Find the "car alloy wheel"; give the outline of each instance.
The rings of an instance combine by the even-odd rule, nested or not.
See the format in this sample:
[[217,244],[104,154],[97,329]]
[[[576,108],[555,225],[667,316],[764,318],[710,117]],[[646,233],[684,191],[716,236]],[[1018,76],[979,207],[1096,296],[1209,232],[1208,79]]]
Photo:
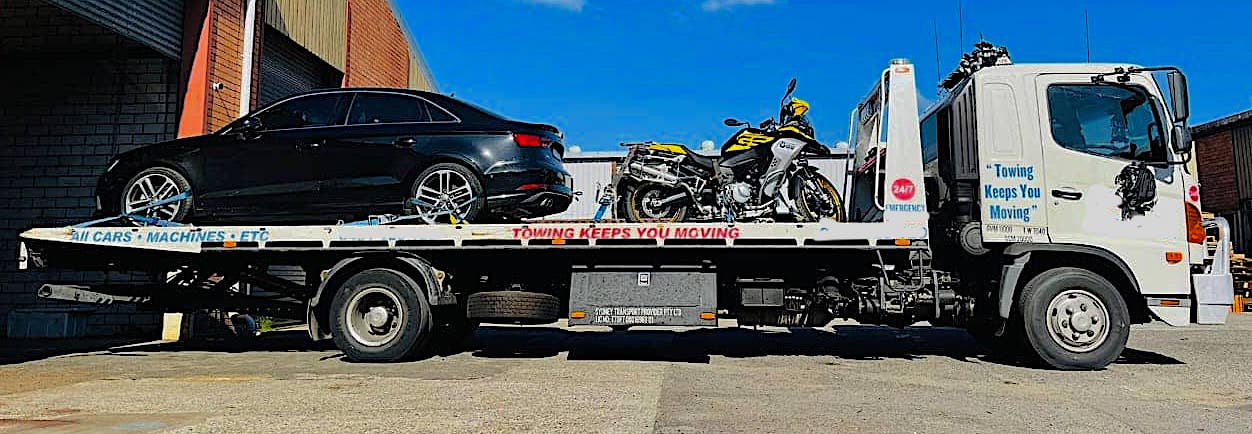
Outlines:
[[415,203],[419,214],[434,216],[452,213],[460,220],[469,219],[468,215],[478,199],[473,185],[463,174],[451,169],[441,169],[429,173],[419,181],[414,192]]
[[155,207],[143,209],[145,207],[160,201],[169,199],[186,192],[185,183],[181,183],[170,174],[160,170],[152,170],[144,172],[130,183],[123,197],[123,213],[141,215],[147,217],[173,221],[177,221],[185,201],[178,201]]

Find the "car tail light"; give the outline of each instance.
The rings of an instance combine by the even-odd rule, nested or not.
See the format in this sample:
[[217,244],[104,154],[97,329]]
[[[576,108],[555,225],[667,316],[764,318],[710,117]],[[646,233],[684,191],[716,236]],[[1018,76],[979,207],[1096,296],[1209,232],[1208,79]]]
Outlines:
[[518,133],[514,133],[513,138],[519,147],[540,147],[544,146],[546,141],[540,136],[531,134]]
[[1188,242],[1192,244],[1204,244],[1206,237],[1206,233],[1203,226],[1202,217],[1199,209],[1195,204],[1189,203],[1185,203],[1186,213],[1187,237]]

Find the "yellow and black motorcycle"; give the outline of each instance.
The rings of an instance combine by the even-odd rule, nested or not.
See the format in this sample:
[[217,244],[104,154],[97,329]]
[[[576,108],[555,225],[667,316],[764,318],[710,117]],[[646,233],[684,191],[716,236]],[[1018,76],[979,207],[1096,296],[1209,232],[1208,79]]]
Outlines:
[[809,222],[825,219],[845,220],[842,199],[832,183],[807,163],[807,156],[827,156],[831,151],[816,140],[813,129],[806,116],[809,106],[807,102],[792,96],[797,80],[792,79],[783,98],[778,121],[770,118],[753,127],[750,123],[733,119],[725,119],[726,126],[743,127],[724,143],[718,157],[701,155],[680,144],[666,144],[651,142],[622,144],[631,148],[614,177],[614,189],[618,197],[617,216],[635,222],[658,221],[765,221],[786,220]]

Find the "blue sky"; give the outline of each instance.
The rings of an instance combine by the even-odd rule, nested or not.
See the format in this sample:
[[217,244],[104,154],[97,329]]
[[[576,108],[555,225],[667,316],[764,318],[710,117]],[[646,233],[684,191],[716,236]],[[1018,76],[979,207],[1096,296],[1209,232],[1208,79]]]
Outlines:
[[[705,139],[721,143],[733,130],[720,124],[726,116],[758,121],[774,113],[788,78],[799,78],[797,95],[813,104],[811,117],[820,140],[830,146],[847,137],[847,115],[891,58],[906,57],[916,64],[921,96],[935,98],[936,73],[946,75],[981,32],[991,42],[1008,46],[1016,63],[1086,61],[1083,9],[1091,16],[1091,61],[1180,66],[1190,76],[1193,125],[1252,107],[1252,2],[1120,1],[1048,1],[1016,2],[964,0],[964,46],[959,46],[957,0],[866,2],[816,0],[398,0],[441,90],[517,119],[555,124],[567,133],[567,143],[588,150],[614,150],[620,141],[641,140],[676,141],[695,146]],[[932,19],[938,24],[940,71],[936,69]]]

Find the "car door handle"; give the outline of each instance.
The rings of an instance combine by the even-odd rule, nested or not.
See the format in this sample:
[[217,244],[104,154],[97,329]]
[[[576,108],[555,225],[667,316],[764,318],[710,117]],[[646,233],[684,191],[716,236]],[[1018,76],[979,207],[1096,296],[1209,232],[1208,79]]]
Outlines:
[[320,140],[316,141],[313,141],[301,143],[296,146],[298,150],[305,150],[310,151],[319,149],[325,142],[325,140]]
[[1083,194],[1081,192],[1069,189],[1051,189],[1051,195],[1056,198],[1068,200],[1080,200]]
[[417,140],[412,137],[402,137],[397,139],[393,143],[393,145],[399,148],[407,148],[417,145]]

